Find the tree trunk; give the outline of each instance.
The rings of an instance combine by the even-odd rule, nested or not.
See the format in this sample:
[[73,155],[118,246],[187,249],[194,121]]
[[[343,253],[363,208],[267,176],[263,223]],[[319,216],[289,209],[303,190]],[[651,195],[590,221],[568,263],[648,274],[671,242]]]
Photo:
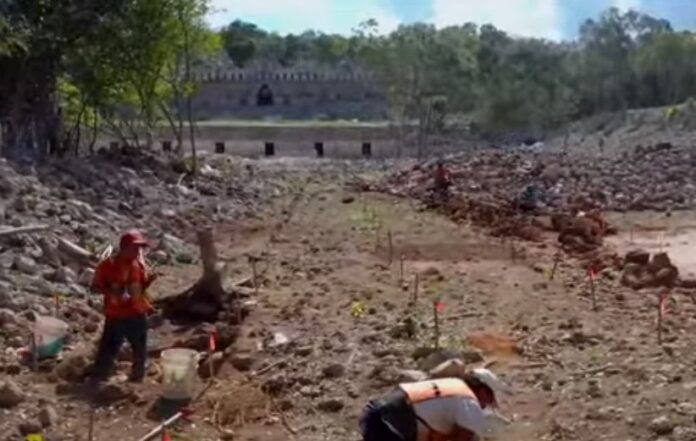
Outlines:
[[217,320],[219,315],[225,308],[226,300],[228,296],[223,287],[223,281],[225,270],[224,265],[219,264],[213,230],[208,228],[197,232],[197,236],[201,259],[203,274],[195,284],[184,292],[176,296],[164,299],[160,302],[166,317],[176,320],[185,321],[195,321],[199,320],[212,322]]
[[[192,93],[187,93],[186,100],[187,116],[189,127],[189,136],[191,148],[192,162],[192,173],[197,175],[198,167],[198,162],[195,135],[195,127],[193,115]],[[180,8],[179,13],[179,18],[184,34],[185,80],[185,84],[190,84],[191,78],[191,59],[190,52],[189,29],[183,16],[183,12]]]

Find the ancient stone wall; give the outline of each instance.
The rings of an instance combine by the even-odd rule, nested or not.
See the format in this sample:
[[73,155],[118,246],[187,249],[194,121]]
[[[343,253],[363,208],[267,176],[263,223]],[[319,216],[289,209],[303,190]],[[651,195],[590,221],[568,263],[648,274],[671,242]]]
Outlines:
[[263,65],[243,69],[227,66],[208,67],[197,72],[201,86],[194,100],[194,104],[197,116],[204,119],[248,119],[276,117],[286,119],[352,119],[367,120],[384,119],[386,115],[386,98],[372,76],[354,68],[332,68],[314,65],[304,65],[287,68]]

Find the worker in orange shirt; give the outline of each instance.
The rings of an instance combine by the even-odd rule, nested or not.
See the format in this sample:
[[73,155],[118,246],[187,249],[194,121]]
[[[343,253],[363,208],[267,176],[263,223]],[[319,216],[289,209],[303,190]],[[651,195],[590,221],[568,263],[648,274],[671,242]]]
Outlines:
[[489,409],[497,407],[497,394],[507,389],[507,385],[488,369],[478,368],[458,378],[436,379],[413,383],[402,384],[384,398],[372,401],[367,405],[360,422],[363,441],[474,441],[494,435],[509,422]]
[[139,231],[131,230],[121,236],[117,254],[103,261],[97,266],[92,283],[92,291],[104,295],[104,305],[105,323],[92,373],[92,380],[98,382],[106,379],[112,372],[115,360],[124,341],[127,340],[133,351],[133,365],[129,381],[141,382],[145,377],[147,353],[147,314],[153,309],[145,292],[157,275],[150,275],[142,257],[142,250],[148,246],[148,241]]

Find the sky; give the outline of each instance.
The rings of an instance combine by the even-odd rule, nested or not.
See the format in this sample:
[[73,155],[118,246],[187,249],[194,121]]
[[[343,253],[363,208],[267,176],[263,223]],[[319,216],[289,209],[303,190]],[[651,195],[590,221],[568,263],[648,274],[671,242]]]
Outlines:
[[207,18],[212,26],[220,27],[236,19],[252,22],[264,29],[281,33],[299,33],[309,28],[328,33],[349,34],[359,23],[371,18],[377,19],[380,32],[390,32],[400,24],[418,21],[433,23],[439,27],[472,22],[479,24],[490,23],[512,35],[549,38],[554,40],[574,38],[581,22],[588,18],[595,17],[602,11],[613,6],[625,10],[630,8],[669,20],[676,29],[696,29],[696,0],[211,0],[213,9]]

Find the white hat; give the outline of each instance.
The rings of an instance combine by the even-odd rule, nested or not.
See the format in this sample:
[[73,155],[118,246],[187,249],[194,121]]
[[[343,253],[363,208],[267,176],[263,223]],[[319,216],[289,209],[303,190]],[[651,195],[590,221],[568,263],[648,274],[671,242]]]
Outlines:
[[489,370],[484,368],[477,368],[472,371],[472,375],[482,383],[491,389],[496,395],[500,393],[510,393],[511,389],[509,385],[502,381],[499,377]]

